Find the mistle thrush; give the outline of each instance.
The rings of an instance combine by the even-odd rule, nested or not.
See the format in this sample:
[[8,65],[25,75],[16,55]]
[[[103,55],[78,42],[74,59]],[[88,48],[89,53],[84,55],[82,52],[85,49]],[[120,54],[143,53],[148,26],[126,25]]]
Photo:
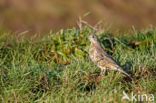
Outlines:
[[93,35],[91,35],[88,37],[91,43],[89,51],[89,55],[91,60],[95,63],[97,64],[97,65],[101,70],[101,72],[105,71],[107,69],[119,71],[130,77],[132,77],[127,73],[118,65],[117,64],[110,55],[107,54],[102,47],[97,37],[98,36],[91,34]]

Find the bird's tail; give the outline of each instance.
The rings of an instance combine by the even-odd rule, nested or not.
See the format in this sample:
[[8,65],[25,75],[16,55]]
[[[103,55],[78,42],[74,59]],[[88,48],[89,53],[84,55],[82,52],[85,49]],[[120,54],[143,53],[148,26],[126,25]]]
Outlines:
[[120,67],[119,66],[117,70],[123,73],[130,78],[133,78],[131,76]]

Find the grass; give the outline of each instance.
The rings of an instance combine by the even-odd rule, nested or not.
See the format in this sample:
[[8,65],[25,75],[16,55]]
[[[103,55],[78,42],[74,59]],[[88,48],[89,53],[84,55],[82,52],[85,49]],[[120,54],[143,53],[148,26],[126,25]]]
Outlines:
[[111,55],[112,55],[119,65],[120,65],[128,72],[133,76],[133,80],[131,80],[120,73],[113,71],[108,71],[106,75],[102,76],[98,76],[100,71],[98,67],[93,63],[92,63],[88,57],[88,51],[90,43],[86,36],[91,32],[91,28],[85,27],[82,31],[75,28],[68,30],[60,30],[60,32],[56,33],[51,32],[46,36],[42,39],[37,40],[33,41],[33,40],[23,38],[22,35],[18,35],[15,37],[8,37],[9,34],[6,33],[0,36],[0,102],[4,103],[13,102],[17,103],[24,102],[28,103],[33,102],[48,102],[46,103],[55,102],[90,102],[123,103],[127,103],[129,100],[122,100],[123,90],[131,96],[131,93],[138,94],[146,93],[149,97],[150,94],[156,95],[156,52],[156,28],[152,28],[144,30],[140,32],[135,31],[135,28],[132,32],[124,33],[125,36],[115,35],[111,35],[108,33],[103,33],[97,34],[105,50]]

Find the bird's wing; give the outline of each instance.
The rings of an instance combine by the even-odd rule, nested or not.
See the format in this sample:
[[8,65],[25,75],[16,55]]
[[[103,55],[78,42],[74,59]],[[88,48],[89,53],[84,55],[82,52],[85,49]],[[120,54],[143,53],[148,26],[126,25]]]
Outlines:
[[96,59],[97,57],[98,59],[97,64],[99,67],[103,67],[108,68],[112,70],[116,70],[121,72],[130,77],[132,77],[122,69],[115,61],[112,56],[108,55],[103,49],[104,48],[98,48],[96,49],[97,51],[95,52],[98,52],[97,55]]
[[97,59],[99,63],[97,64],[105,66],[107,68],[109,68],[113,70],[118,69],[118,68],[121,69],[121,68],[115,61],[112,56],[108,55],[103,49],[102,47],[100,48],[98,48],[96,49],[98,53],[97,54],[97,58],[99,59]]
[[112,56],[108,55],[104,50],[102,47],[100,48],[98,48],[96,49],[98,53],[97,52],[98,57],[102,59],[102,58],[107,62],[109,62],[113,64],[117,64],[116,63]]

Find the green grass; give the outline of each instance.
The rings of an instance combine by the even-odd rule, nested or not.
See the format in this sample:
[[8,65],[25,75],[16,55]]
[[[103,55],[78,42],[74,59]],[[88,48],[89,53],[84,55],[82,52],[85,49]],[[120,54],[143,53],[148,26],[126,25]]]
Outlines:
[[[135,31],[123,34],[126,36],[115,35],[111,35],[108,33],[103,33],[97,34],[105,50],[111,55],[112,55],[119,65],[120,65],[128,72],[133,76],[133,81],[126,77],[121,73],[113,71],[108,71],[106,75],[100,76],[99,75],[100,70],[95,64],[91,62],[88,56],[88,51],[90,43],[86,36],[90,34],[91,28],[86,27],[81,31],[75,28],[71,30],[62,30],[56,34],[51,32],[43,39],[33,40],[23,38],[22,34],[15,37],[8,37],[9,34],[6,33],[0,36],[0,102],[5,103],[9,102],[14,102],[19,103],[24,102],[28,103],[33,102],[40,102],[38,103],[47,102],[47,103],[54,102],[60,102],[64,103],[73,102],[92,102],[121,103],[127,103],[127,100],[122,100],[123,92],[124,91],[130,95],[133,91],[134,94],[141,94],[143,93],[156,95],[156,38],[156,28],[147,29],[141,32],[137,32]],[[138,42],[140,43],[136,45],[131,43],[131,41]]]

